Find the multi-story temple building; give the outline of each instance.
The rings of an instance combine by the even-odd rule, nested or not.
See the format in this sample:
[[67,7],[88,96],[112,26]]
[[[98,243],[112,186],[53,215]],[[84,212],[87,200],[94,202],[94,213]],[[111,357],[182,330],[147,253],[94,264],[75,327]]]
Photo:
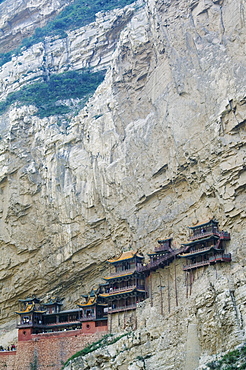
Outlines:
[[28,298],[19,300],[20,310],[15,312],[18,316],[17,326],[18,330],[18,340],[28,340],[33,333],[38,333],[43,325],[43,314],[46,312],[40,306],[40,299],[33,297]]
[[230,233],[223,231],[219,231],[218,226],[218,221],[214,220],[207,221],[208,222],[189,227],[190,231],[190,242],[183,244],[183,253],[179,254],[179,258],[185,258],[188,263],[183,267],[184,271],[188,271],[204,266],[210,265],[219,262],[231,262],[231,254],[224,254],[225,246],[225,241],[230,240]]
[[18,320],[17,324],[18,332],[18,340],[27,340],[31,338],[31,334],[36,334],[48,332],[61,331],[72,329],[81,329],[80,308],[63,311],[61,311],[62,302],[56,299],[54,300],[50,300],[49,302],[41,304],[39,299],[35,297],[28,298],[19,300],[20,306],[20,310],[15,312],[18,314]]
[[[186,286],[191,285],[194,279],[193,271],[198,268],[212,264],[231,261],[231,254],[225,254],[225,244],[230,238],[230,233],[223,231],[219,231],[217,220],[211,220],[207,222],[189,227],[190,233],[189,242],[184,244],[178,249],[172,249],[172,238],[157,241],[158,245],[149,255],[149,263],[145,264],[143,255],[133,251],[124,252],[119,257],[108,260],[111,270],[108,276],[104,277],[105,283],[100,285],[97,290],[92,290],[89,294],[81,296],[86,300],[77,304],[77,308],[62,311],[62,300],[52,299],[45,303],[41,304],[39,299],[34,297],[19,300],[20,308],[17,312],[18,318],[19,340],[29,340],[33,334],[48,333],[81,329],[81,333],[95,333],[99,331],[107,331],[108,315],[110,313],[110,332],[112,327],[112,318],[116,323],[122,316],[124,321],[128,317],[134,318],[135,311],[138,303],[143,301],[149,296],[152,305],[152,290],[151,273],[167,266],[177,257],[186,259],[186,265],[182,266],[186,274]],[[175,288],[176,286],[176,264],[174,271]]]
[[99,290],[99,289],[95,290],[91,290],[90,294],[84,295],[81,296],[86,300],[84,303],[78,303],[78,305],[81,311],[80,312],[80,320],[84,326],[85,324],[87,329],[91,329],[93,327],[97,328],[98,327],[107,326],[107,304],[102,302],[104,301],[98,296]]
[[104,299],[108,306],[108,313],[113,313],[136,309],[137,303],[142,301],[146,298],[147,294],[145,283],[145,272],[140,271],[143,264],[144,257],[140,254],[132,251],[121,253],[120,257],[106,261],[114,268],[109,275],[103,278],[107,283],[101,286],[102,291],[99,295],[100,298]]

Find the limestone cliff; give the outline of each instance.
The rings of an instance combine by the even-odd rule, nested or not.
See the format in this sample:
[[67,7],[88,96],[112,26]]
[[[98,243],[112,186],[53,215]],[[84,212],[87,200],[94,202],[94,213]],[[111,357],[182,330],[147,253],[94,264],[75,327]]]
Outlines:
[[16,47],[26,37],[31,36],[36,27],[42,27],[50,19],[60,12],[63,8],[65,6],[71,2],[70,0],[50,0],[52,1],[42,0],[38,2],[21,0],[16,1],[10,0],[5,0],[0,5],[0,53],[7,52]]
[[[174,0],[148,0],[105,14],[99,14],[95,23],[68,35],[67,39],[35,45],[21,56],[2,66],[0,73],[2,97],[34,78],[40,78],[44,52],[50,73],[89,66],[99,69],[106,66],[108,70],[104,81],[84,108],[67,121],[56,116],[42,119],[35,116],[35,106],[11,107],[0,119],[1,138],[0,145],[1,177],[0,190],[0,238],[1,258],[0,263],[1,323],[13,318],[17,300],[29,294],[65,296],[67,305],[71,305],[83,292],[96,284],[105,272],[105,260],[130,246],[147,254],[158,239],[173,236],[177,246],[187,240],[187,226],[214,217],[219,220],[221,228],[231,232],[231,241],[227,248],[232,252],[232,263],[216,271],[210,268],[198,272],[191,296],[185,297],[184,277],[181,263],[177,266],[178,290],[181,297],[177,307],[173,298],[171,312],[166,311],[156,332],[156,356],[169,359],[162,369],[190,369],[187,358],[189,336],[193,338],[202,363],[204,357],[232,348],[244,339],[245,314],[245,223],[245,10],[243,0]],[[138,356],[147,356],[150,340],[146,340]],[[150,320],[146,317],[145,326],[152,337]],[[172,362],[177,348],[181,351],[176,363]],[[161,273],[165,281],[165,268]],[[158,351],[161,346],[166,353]]]

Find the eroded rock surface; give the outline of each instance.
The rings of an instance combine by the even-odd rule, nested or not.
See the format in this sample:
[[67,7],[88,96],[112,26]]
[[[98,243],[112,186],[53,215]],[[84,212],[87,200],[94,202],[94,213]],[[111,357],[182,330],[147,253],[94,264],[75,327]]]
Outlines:
[[16,0],[4,0],[0,5],[0,53],[7,52],[13,49],[26,37],[32,35],[35,28],[44,26],[47,22],[49,20],[61,11],[65,6],[71,2],[71,0],[53,0],[49,1],[45,0],[36,1]]
[[[97,284],[106,272],[105,260],[130,247],[146,253],[153,249],[157,239],[173,236],[177,247],[187,240],[187,226],[214,217],[219,220],[221,228],[232,233],[228,249],[232,254],[232,263],[224,268],[220,280],[208,268],[198,272],[191,296],[186,299],[184,309],[175,307],[175,316],[167,316],[163,322],[162,333],[169,330],[172,337],[181,326],[183,335],[177,336],[175,344],[185,352],[187,335],[195,329],[187,325],[194,312],[198,327],[198,339],[201,346],[201,359],[238,344],[244,337],[245,304],[244,300],[245,270],[245,106],[245,9],[241,0],[209,1],[166,1],[150,0],[141,4],[133,11],[132,6],[112,13],[112,17],[125,16],[123,25],[109,48],[94,35],[87,49],[79,42],[79,52],[73,51],[74,69],[81,68],[89,60],[93,67],[107,66],[108,70],[105,79],[83,110],[66,121],[57,116],[41,119],[35,116],[36,107],[13,107],[1,117],[0,159],[1,163],[0,203],[1,257],[0,264],[1,317],[2,323],[13,318],[17,300],[29,294],[65,296],[68,308],[80,295]],[[23,56],[26,60],[16,82],[9,77],[16,72],[12,62],[3,66],[2,71],[10,80],[2,84],[2,96],[20,85],[22,72],[33,74],[33,65],[27,68],[32,52],[27,50]],[[64,70],[62,40],[56,40],[58,58],[50,59],[49,66],[58,72]],[[176,365],[166,365],[165,369],[183,369],[187,364],[183,356]],[[171,360],[176,352],[171,339],[165,355]],[[182,283],[183,277],[182,265],[176,267]],[[218,327],[214,314],[223,319]],[[35,45],[34,49],[43,53],[42,45]],[[37,64],[36,77],[40,64],[37,57],[32,62]],[[216,294],[212,297],[211,284],[216,286]],[[104,29],[104,22],[98,22],[98,29]],[[77,32],[84,36],[89,27]],[[95,49],[95,59],[88,53]],[[69,37],[77,38],[75,30]],[[180,282],[179,291],[186,289]],[[131,369],[142,368],[136,364]],[[110,28],[114,23],[109,19]]]

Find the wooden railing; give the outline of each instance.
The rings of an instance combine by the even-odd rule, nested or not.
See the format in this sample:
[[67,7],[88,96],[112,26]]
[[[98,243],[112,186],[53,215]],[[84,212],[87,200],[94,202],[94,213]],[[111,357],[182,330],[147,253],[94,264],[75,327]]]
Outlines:
[[209,259],[210,263],[217,262],[217,261],[226,262],[231,262],[231,253],[227,253],[229,254],[222,254],[214,256],[211,256]]
[[23,326],[23,328],[28,326],[30,327],[34,326],[35,327],[43,327],[44,325],[43,323],[39,324],[40,323],[35,323],[35,324],[31,321],[27,322],[24,322],[26,323],[22,322],[17,324],[17,328],[22,328]]
[[124,292],[124,291],[126,292],[131,290],[136,289],[144,290],[145,288],[144,286],[140,285],[134,285],[130,286],[127,286],[116,289],[113,289],[108,292],[109,296],[111,293],[112,295],[118,293]]
[[230,253],[228,254],[224,254],[213,256],[210,257],[209,260],[202,261],[193,263],[185,266],[183,268],[184,271],[209,265],[218,262],[230,262],[231,260],[231,255]]
[[44,326],[53,326],[67,324],[75,324],[79,322],[79,318],[76,320],[70,321],[66,321],[51,323],[46,323],[42,325]]
[[115,277],[120,276],[125,274],[127,274],[125,275],[130,274],[136,271],[136,267],[134,267],[134,268],[126,270],[119,271],[111,273],[106,277]]
[[209,236],[213,236],[211,235],[217,236],[221,239],[228,240],[230,240],[230,234],[228,232],[215,230],[209,230],[207,231],[198,233],[189,237],[189,240],[192,241]]
[[166,262],[167,262],[179,254],[184,252],[185,248],[183,246],[182,248],[174,250],[171,252],[161,257],[155,261],[149,262],[147,265],[138,267],[137,270],[138,272],[142,272],[149,271],[157,269],[160,265],[162,265]]
[[137,304],[136,306],[136,304],[132,304],[132,305],[123,306],[115,307],[114,308],[110,307],[108,309],[108,313],[112,313],[117,312],[129,310],[136,309]]
[[108,293],[109,294],[114,294],[119,293],[123,291],[126,291],[131,290],[137,287],[135,286],[137,285],[131,285],[133,286],[123,287],[119,288],[110,290]]
[[188,259],[189,255],[195,254],[200,252],[204,252],[203,251],[205,252],[208,251],[212,248],[218,249],[217,246],[218,245],[212,245],[208,247],[201,248],[187,252],[187,257]]
[[96,319],[96,315],[92,315],[90,316],[81,317],[80,320],[81,321],[91,321]]
[[200,267],[205,266],[210,264],[209,260],[204,261],[198,262],[191,264],[187,265],[183,267],[183,270],[189,270],[191,269]]

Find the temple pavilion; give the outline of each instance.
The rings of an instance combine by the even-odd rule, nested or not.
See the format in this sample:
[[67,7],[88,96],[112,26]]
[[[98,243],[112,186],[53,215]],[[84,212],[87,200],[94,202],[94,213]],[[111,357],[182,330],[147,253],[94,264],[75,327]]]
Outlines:
[[19,329],[18,335],[19,341],[23,337],[29,338],[31,334],[38,331],[42,327],[43,321],[43,315],[46,311],[40,307],[40,299],[33,297],[27,297],[29,298],[19,300],[19,311],[16,311],[16,314],[18,314],[17,328]]
[[179,258],[185,258],[188,263],[183,268],[183,270],[187,271],[219,262],[231,262],[231,254],[224,254],[225,246],[225,241],[230,240],[230,233],[223,231],[219,231],[218,226],[218,221],[214,220],[207,221],[208,222],[189,227],[190,233],[190,242],[183,244],[183,253],[179,254]]
[[104,302],[108,304],[108,313],[113,313],[136,309],[137,303],[143,301],[147,295],[145,284],[145,273],[140,271],[140,270],[143,265],[143,256],[137,252],[131,251],[122,253],[118,258],[111,259],[107,261],[112,267],[109,276],[103,277],[107,284],[101,285],[102,292],[98,296],[104,300]]
[[40,301],[38,298],[34,297],[30,297],[28,298],[19,300],[20,309],[15,313],[19,315],[19,320],[18,325],[24,328],[24,327],[28,327],[32,326],[32,327],[40,325],[42,322],[42,315],[46,312],[40,306]]
[[51,299],[46,303],[40,303],[40,299],[34,297],[23,299],[19,299],[20,310],[15,312],[18,316],[17,327],[19,329],[18,334],[19,340],[26,340],[30,339],[31,334],[35,334],[47,332],[60,331],[73,329],[77,329],[81,328],[80,313],[80,308],[63,311],[61,311],[62,302],[58,299]]
[[98,297],[99,289],[96,290],[92,289],[90,293],[82,296],[85,300],[85,302],[84,303],[80,303],[76,304],[79,306],[80,310],[80,319],[83,323],[84,322],[94,321],[96,326],[100,326],[107,325],[107,304],[103,302],[102,298]]

